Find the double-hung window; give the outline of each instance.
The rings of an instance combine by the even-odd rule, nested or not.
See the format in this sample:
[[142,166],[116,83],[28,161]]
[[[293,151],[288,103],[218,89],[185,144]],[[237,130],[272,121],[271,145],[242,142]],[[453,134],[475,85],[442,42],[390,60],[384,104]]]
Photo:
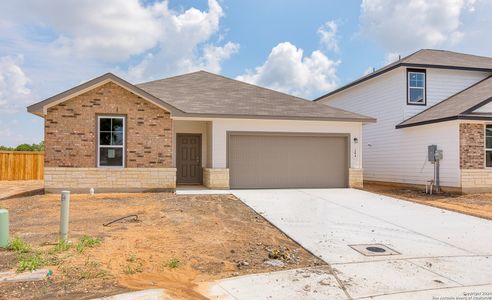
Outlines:
[[98,156],[97,167],[124,167],[125,145],[125,118],[120,116],[98,116]]
[[426,74],[425,70],[418,70],[409,69],[407,72],[407,84],[408,88],[407,95],[407,104],[414,105],[426,105]]
[[486,141],[485,150],[486,163],[486,167],[492,167],[492,125],[486,125],[485,137]]

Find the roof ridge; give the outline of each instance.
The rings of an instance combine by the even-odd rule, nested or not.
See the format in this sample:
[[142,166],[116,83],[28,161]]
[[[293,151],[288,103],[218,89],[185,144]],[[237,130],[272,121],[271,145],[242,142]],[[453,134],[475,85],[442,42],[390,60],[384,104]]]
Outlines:
[[[462,90],[457,92],[436,104],[427,108],[419,113],[414,115],[411,117],[404,120],[395,126],[399,126],[404,123],[410,121],[420,115],[428,111],[429,110],[441,105],[442,105],[447,101],[452,98],[457,96],[478,85],[483,82],[492,78],[492,75],[489,75],[489,76],[481,80]],[[465,109],[465,111],[458,113],[461,114],[467,111]]]
[[225,79],[237,82],[250,86],[257,88],[263,89],[269,91],[270,91],[281,94],[291,97],[296,98],[303,101],[314,102],[311,100],[307,99],[297,96],[278,91],[270,88],[268,88],[250,83],[240,80],[227,77],[223,75],[219,74],[212,73],[207,71],[202,71],[216,76],[221,77]]
[[183,77],[184,76],[193,74],[203,72],[208,73],[210,73],[203,70],[199,70],[191,72],[175,75],[172,76],[159,79],[152,80],[138,83],[134,84],[137,85],[141,85],[149,83],[153,83],[159,81],[165,80],[172,79],[179,77]]
[[490,59],[492,59],[492,57],[483,55],[479,55],[467,53],[454,51],[443,49],[438,49],[427,48],[423,49],[420,50],[424,50],[440,52],[444,52],[456,54],[470,56],[481,58]]
[[178,75],[170,77],[160,79],[136,84],[137,85],[141,85],[149,83],[154,83],[156,82],[165,80],[172,79],[198,73],[205,73],[214,76],[219,77],[223,79],[236,82],[256,88],[257,88],[284,95],[289,97],[296,98],[299,100],[310,102],[314,102],[311,100],[307,99],[297,96],[293,95],[283,92],[268,88],[250,83],[225,76],[221,74],[218,74],[204,70],[201,70],[193,72]]

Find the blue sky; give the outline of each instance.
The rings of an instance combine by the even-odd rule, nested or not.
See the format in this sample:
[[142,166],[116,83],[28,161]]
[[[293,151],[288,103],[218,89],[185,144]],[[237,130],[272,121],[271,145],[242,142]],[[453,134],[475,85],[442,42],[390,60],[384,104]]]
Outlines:
[[339,1],[317,0],[304,1],[284,0],[199,0],[177,1],[99,0],[77,1],[55,0],[46,1],[23,0],[0,2],[0,145],[40,142],[43,138],[43,119],[26,113],[25,107],[106,72],[112,72],[134,83],[204,69],[230,77],[312,99],[361,76],[373,68],[377,68],[421,48],[436,48],[492,56],[492,41],[488,34],[492,28],[492,1],[480,0],[389,0]]

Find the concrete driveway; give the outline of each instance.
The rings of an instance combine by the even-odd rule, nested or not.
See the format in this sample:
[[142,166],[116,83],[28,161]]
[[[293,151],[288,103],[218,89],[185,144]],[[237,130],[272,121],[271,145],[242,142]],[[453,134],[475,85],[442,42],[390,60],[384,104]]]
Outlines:
[[[267,298],[352,299],[373,297],[383,299],[432,299],[436,297],[462,297],[465,293],[492,298],[492,222],[478,218],[353,189],[307,189],[303,190],[244,190],[230,191],[236,196],[296,241],[329,264],[333,269],[296,270],[246,276],[219,281],[210,288],[209,296],[236,299]],[[395,255],[366,256],[351,248],[362,244],[381,244],[395,251]]]

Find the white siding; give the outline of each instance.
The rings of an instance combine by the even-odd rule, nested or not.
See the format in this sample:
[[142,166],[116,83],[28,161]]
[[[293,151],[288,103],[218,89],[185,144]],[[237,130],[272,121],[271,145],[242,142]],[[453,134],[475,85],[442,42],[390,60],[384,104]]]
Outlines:
[[364,179],[369,180],[419,184],[423,184],[433,178],[433,165],[427,162],[427,145],[436,144],[438,148],[443,150],[444,156],[441,166],[441,185],[446,186],[460,187],[459,154],[459,129],[458,122],[445,122],[403,129],[394,129],[397,124],[410,117],[460,91],[486,77],[486,73],[435,69],[427,69],[427,106],[412,106],[406,105],[406,68],[399,68],[319,101],[332,106],[377,118],[377,124],[368,124],[363,127]]
[[[362,163],[361,157],[362,129],[361,123],[357,122],[339,122],[317,121],[301,121],[279,120],[257,120],[235,119],[212,119],[212,147],[213,151],[212,156],[212,160],[213,168],[227,168],[227,131],[243,131],[250,132],[254,131],[263,132],[294,132],[298,133],[302,132],[309,133],[342,133],[350,135],[351,158],[351,168],[360,168]],[[353,139],[358,138],[359,143],[354,144]]]
[[474,112],[481,113],[492,113],[492,102],[490,102],[482,106],[475,110],[474,111]]
[[[479,81],[487,77],[488,73],[469,71],[463,71],[439,69],[427,69],[426,73],[427,77],[427,106],[409,105],[405,105],[404,118],[406,119],[436,104],[457,93]],[[404,101],[406,102],[406,97]]]

